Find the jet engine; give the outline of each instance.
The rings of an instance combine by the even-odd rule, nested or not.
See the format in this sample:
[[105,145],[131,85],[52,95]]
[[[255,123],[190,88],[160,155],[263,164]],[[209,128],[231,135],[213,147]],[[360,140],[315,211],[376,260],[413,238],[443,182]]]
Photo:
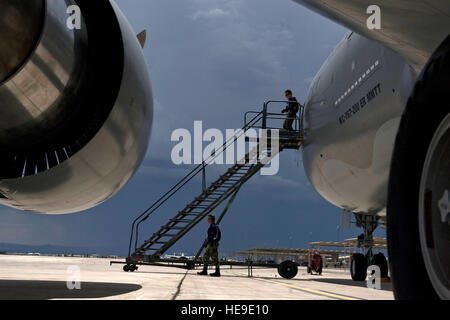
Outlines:
[[[121,189],[135,173],[146,153],[151,132],[153,116],[153,97],[148,69],[142,50],[135,33],[118,7],[112,0],[0,0],[0,204],[23,210],[51,214],[73,213],[91,208],[109,199]],[[70,23],[78,19],[79,23]]]

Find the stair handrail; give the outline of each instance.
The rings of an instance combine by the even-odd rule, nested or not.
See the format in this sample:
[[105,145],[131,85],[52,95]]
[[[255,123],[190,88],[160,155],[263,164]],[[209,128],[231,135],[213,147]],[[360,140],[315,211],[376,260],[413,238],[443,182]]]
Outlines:
[[[187,174],[170,189],[134,220],[132,224],[131,231],[128,254],[130,258],[134,234],[135,236],[135,250],[137,249],[139,225],[144,222],[158,209],[181,189],[201,172],[215,159],[231,146],[244,134],[251,128],[255,126],[262,119],[262,129],[267,129],[267,120],[272,115],[282,115],[280,114],[273,114],[268,112],[269,105],[273,103],[289,103],[292,101],[278,100],[269,100],[264,102],[263,110],[259,112],[255,111],[249,111],[245,113],[244,126],[239,130],[229,139],[223,144],[219,152],[214,154],[197,166]],[[304,105],[298,103],[300,107],[300,116],[295,118],[299,124],[299,132],[303,137],[303,131]],[[256,114],[250,121],[247,121],[247,114]]]
[[131,249],[134,235],[136,229],[135,244],[135,249],[137,248],[138,234],[138,226],[145,221],[158,209],[183,187],[200,173],[208,165],[236,141],[261,119],[259,118],[264,116],[264,110],[258,113],[229,139],[223,144],[219,152],[212,155],[201,164],[198,165],[173,186],[172,188],[163,195],[133,221],[131,231],[128,254],[129,258],[131,255]]
[[[279,103],[283,103],[287,104],[292,103],[292,101],[282,100],[269,100],[264,102],[263,109],[261,112],[255,111],[246,111],[244,118],[244,125],[247,125],[247,116],[250,114],[259,114],[262,112],[262,120],[261,129],[275,129],[273,128],[267,128],[267,119],[281,119],[279,118],[274,118],[270,116],[286,116],[281,113],[270,113],[268,112],[270,104]],[[297,102],[299,106],[299,110],[300,114],[292,119],[296,122],[296,129],[303,137],[304,131],[304,118],[305,106],[299,102]]]

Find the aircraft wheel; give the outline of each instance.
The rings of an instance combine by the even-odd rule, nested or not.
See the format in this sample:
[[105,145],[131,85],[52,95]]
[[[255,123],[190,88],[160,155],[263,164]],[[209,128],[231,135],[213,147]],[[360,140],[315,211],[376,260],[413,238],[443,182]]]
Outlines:
[[363,254],[359,253],[357,253],[352,256],[351,261],[351,266],[350,270],[351,272],[351,276],[354,281],[363,281],[366,279],[367,275],[367,265],[366,258]]
[[124,265],[123,270],[123,271],[128,272],[130,271],[130,266],[128,265]]
[[280,276],[286,279],[290,279],[294,278],[297,274],[298,272],[298,268],[297,264],[291,261],[284,261],[283,264],[282,262],[278,268],[278,271]]
[[379,267],[380,269],[380,274],[381,278],[387,278],[388,276],[388,264],[386,258],[383,253],[382,254],[381,252],[374,255],[371,261],[371,265],[375,265]]
[[450,299],[450,217],[450,106],[449,102],[450,82],[450,36],[439,48],[430,60],[419,79],[405,109],[397,136],[391,165],[387,209],[388,242],[390,267],[394,290],[394,294],[397,299]]
[[132,265],[129,267],[129,271],[132,272],[137,271],[138,267],[136,265]]

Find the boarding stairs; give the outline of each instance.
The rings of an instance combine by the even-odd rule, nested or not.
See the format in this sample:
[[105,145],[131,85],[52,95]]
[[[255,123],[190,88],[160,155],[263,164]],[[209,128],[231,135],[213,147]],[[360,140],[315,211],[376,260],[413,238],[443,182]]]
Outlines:
[[[268,112],[269,105],[278,103],[288,103],[284,101],[278,101],[272,100],[264,103],[264,109],[258,112],[250,111],[245,114],[244,127],[235,134],[232,138],[225,142],[221,150],[212,155],[201,164],[196,167],[138,217],[133,221],[130,239],[127,263],[132,264],[138,262],[150,262],[159,260],[163,254],[225,201],[230,201],[217,222],[219,224],[241,187],[275,157],[280,152],[287,149],[300,149],[304,138],[303,121],[304,108],[300,107],[300,116],[294,119],[294,131],[280,130],[279,126],[270,126],[274,122],[284,121],[287,117],[281,114]],[[186,188],[187,184],[200,175],[203,175],[203,187],[201,193],[196,197],[172,218],[142,243],[138,246],[139,236],[139,227],[143,223],[177,193]],[[222,175],[206,188],[205,177],[205,171],[221,153],[230,148],[234,148],[234,143],[244,137],[249,150],[242,159],[232,166]],[[250,128],[257,129],[263,129],[264,135],[257,137],[248,137],[247,133]],[[201,252],[203,245],[195,259],[196,260]],[[133,238],[134,239],[134,247],[132,251]]]

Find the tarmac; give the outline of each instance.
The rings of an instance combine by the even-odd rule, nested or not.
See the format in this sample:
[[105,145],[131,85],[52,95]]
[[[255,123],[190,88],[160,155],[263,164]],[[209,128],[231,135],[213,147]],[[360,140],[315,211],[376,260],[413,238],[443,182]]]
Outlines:
[[280,277],[276,269],[254,268],[253,277],[249,278],[247,268],[238,267],[222,267],[222,277],[216,278],[196,275],[199,270],[187,270],[162,266],[140,266],[139,270],[133,273],[122,271],[122,265],[117,264],[109,265],[110,259],[58,257],[0,255],[0,300],[96,299],[110,300],[280,300],[393,300],[392,283],[382,283],[381,290],[367,288],[366,282],[356,282],[351,279],[348,269],[325,269],[321,276],[308,274],[302,266],[294,279],[287,280]]

